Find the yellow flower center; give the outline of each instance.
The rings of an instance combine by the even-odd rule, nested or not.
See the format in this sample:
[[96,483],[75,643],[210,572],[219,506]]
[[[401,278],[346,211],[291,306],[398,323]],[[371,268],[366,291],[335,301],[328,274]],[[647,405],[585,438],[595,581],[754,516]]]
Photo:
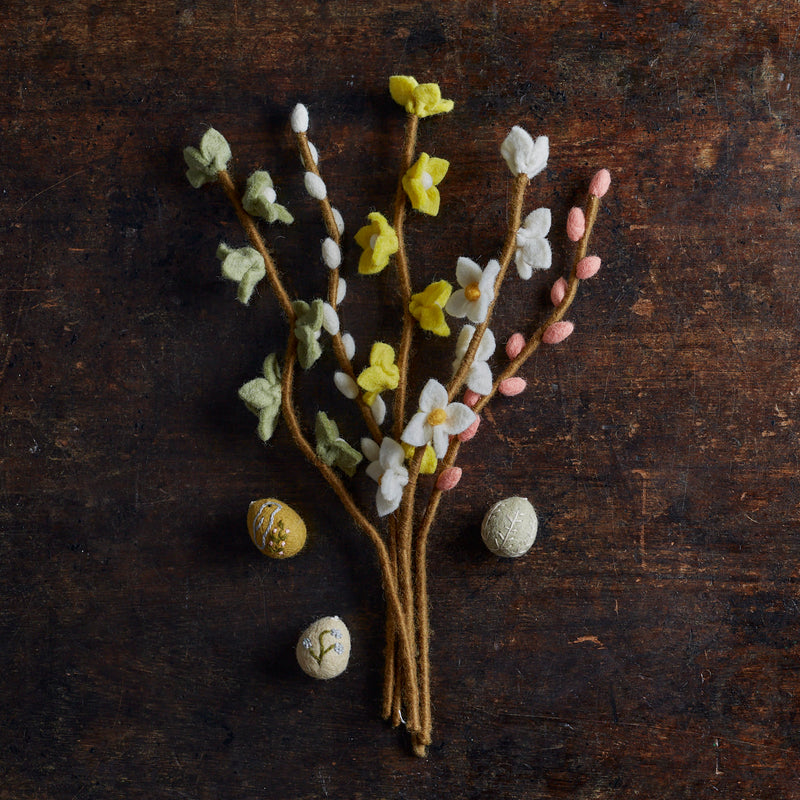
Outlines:
[[470,302],[475,302],[480,298],[481,294],[478,282],[474,282],[466,286],[464,290],[465,298]]
[[427,418],[427,422],[432,426],[436,426],[441,424],[445,422],[447,418],[447,414],[445,410],[441,408],[437,408],[430,412]]

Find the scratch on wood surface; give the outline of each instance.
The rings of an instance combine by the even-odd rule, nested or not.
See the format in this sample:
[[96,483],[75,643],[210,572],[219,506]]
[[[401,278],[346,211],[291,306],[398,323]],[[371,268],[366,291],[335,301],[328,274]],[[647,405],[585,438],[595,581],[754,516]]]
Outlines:
[[86,171],[86,167],[84,167],[58,181],[33,195],[24,202],[17,208],[15,213],[19,213],[23,208],[41,196],[54,189],[80,174]]
[[640,476],[642,480],[641,507],[641,517],[639,533],[639,550],[642,567],[646,567],[645,523],[646,496],[647,490],[647,483],[649,476],[646,471],[639,469],[633,469],[632,473]]
[[601,649],[605,649],[605,645],[601,642],[597,636],[593,635],[583,635],[569,643],[574,644],[589,642],[596,645]]

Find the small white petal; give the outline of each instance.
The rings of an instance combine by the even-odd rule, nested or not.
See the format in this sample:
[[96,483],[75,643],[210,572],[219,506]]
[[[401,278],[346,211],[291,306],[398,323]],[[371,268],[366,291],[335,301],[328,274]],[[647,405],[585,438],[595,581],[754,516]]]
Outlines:
[[352,335],[348,333],[344,333],[341,338],[345,353],[348,360],[352,360],[355,354],[355,343]]
[[378,425],[382,425],[386,416],[386,404],[379,394],[377,395],[370,408],[375,421]]
[[479,324],[485,322],[488,311],[488,308],[493,296],[486,292],[481,292],[481,296],[475,301],[468,304],[466,316],[473,322]]
[[367,467],[365,471],[368,476],[377,482],[380,482],[383,476],[383,468],[378,461],[372,461]]
[[461,287],[465,287],[471,284],[480,282],[483,272],[478,264],[466,257],[459,257],[457,261],[456,271],[456,275],[458,282]]
[[359,393],[359,389],[357,384],[350,376],[343,372],[337,371],[334,375],[334,382],[336,386],[343,395],[349,399],[355,399]]
[[462,432],[474,422],[476,416],[474,411],[463,403],[452,403],[447,406],[447,418],[446,422],[436,427],[447,431],[447,433],[454,435]]
[[376,461],[379,459],[380,451],[380,447],[375,441],[368,437],[363,437],[360,442],[362,452],[369,461]]
[[325,302],[323,305],[323,320],[322,324],[324,328],[330,335],[334,336],[339,332],[340,324],[338,314],[329,303]]
[[449,443],[449,436],[444,424],[433,427],[432,444],[435,452],[438,459],[442,459],[445,455],[447,451]]
[[522,249],[518,249],[515,258],[515,262],[520,279],[526,280],[530,279],[532,275],[532,266],[525,261]]
[[446,407],[448,399],[447,391],[441,383],[434,379],[429,379],[425,385],[420,395],[419,407],[422,412],[429,413],[435,409]]
[[294,132],[307,132],[309,121],[308,109],[302,104],[298,103],[294,108],[291,115],[291,127]]
[[488,395],[491,391],[493,382],[490,366],[484,361],[475,361],[470,368],[467,381],[468,388],[474,392],[481,395]]
[[445,306],[447,313],[454,317],[459,318],[466,316],[470,303],[466,298],[464,290],[461,289],[454,292],[448,300]]
[[524,231],[527,235],[538,237],[543,237],[547,235],[551,226],[551,212],[549,208],[543,207],[530,212],[527,216],[520,231]]
[[337,288],[336,300],[337,306],[344,300],[346,294],[347,286],[346,281],[340,277],[338,281]]
[[321,177],[311,172],[306,172],[304,179],[305,187],[309,195],[319,200],[325,199],[327,192],[325,184]]
[[379,487],[379,489],[376,495],[376,506],[379,517],[383,517],[386,516],[396,510],[400,503],[402,496],[401,492],[396,498],[388,499],[384,496]]
[[341,214],[337,208],[333,207],[331,209],[339,234],[342,235],[344,232],[344,222]]
[[384,437],[381,444],[380,451],[380,460],[385,469],[401,469],[405,471],[403,465],[405,458],[405,452],[401,445],[389,437]]
[[476,353],[476,360],[482,361],[486,361],[494,354],[496,347],[496,342],[495,337],[491,329],[487,328],[484,333]]
[[539,269],[549,269],[552,263],[552,253],[550,245],[547,239],[541,238],[535,238],[526,242],[522,249],[524,262],[532,268]]
[[337,269],[341,263],[341,251],[339,247],[333,239],[329,237],[322,242],[322,258],[327,267],[331,269]]
[[431,426],[426,424],[427,414],[423,412],[417,412],[411,419],[407,425],[401,436],[401,440],[416,447],[426,444],[430,441],[431,435]]

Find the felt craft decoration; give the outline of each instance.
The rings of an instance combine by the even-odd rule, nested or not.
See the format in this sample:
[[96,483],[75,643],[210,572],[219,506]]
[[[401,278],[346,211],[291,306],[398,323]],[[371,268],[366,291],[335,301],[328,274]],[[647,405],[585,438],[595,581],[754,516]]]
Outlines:
[[266,275],[265,263],[263,257],[251,246],[236,249],[230,248],[226,243],[220,243],[217,250],[217,256],[221,262],[222,276],[239,284],[237,297],[244,305],[248,305],[256,286]]
[[319,619],[306,628],[300,636],[295,651],[298,664],[305,673],[313,678],[327,680],[338,676],[344,672],[348,665],[351,649],[351,638],[347,627],[338,616],[330,616]]
[[251,502],[248,510],[247,521],[247,528],[253,542],[260,551],[271,558],[282,559],[292,557],[301,551],[305,544],[307,532],[305,524],[300,516],[289,506],[274,498],[268,498]]
[[[552,267],[550,210],[537,206],[524,217],[525,196],[532,179],[546,168],[550,142],[546,136],[533,137],[521,126],[513,126],[499,150],[511,173],[506,233],[486,246],[498,248],[484,268],[467,256],[449,257],[447,265],[416,264],[406,249],[406,226],[413,224],[426,232],[441,204],[440,186],[449,162],[416,151],[419,126],[429,116],[447,114],[454,106],[437,85],[399,74],[389,79],[390,96],[405,110],[405,134],[398,165],[396,192],[383,211],[373,211],[355,234],[355,249],[345,240],[343,215],[330,203],[329,186],[320,174],[318,151],[309,139],[310,109],[299,103],[290,114],[307,194],[318,203],[325,234],[306,238],[321,247],[306,263],[319,264],[319,279],[328,284],[325,296],[307,302],[291,296],[259,226],[289,219],[265,170],[251,174],[244,196],[227,170],[232,151],[221,133],[210,128],[196,148],[186,148],[187,177],[192,186],[219,184],[240,222],[248,250],[222,270],[238,283],[243,303],[254,298],[257,281],[268,285],[286,322],[287,342],[283,357],[272,354],[263,362],[262,375],[240,387],[239,396],[259,420],[258,436],[267,442],[282,415],[290,438],[336,495],[376,553],[386,602],[386,631],[382,715],[394,725],[406,725],[414,753],[423,757],[432,741],[431,660],[426,546],[445,492],[454,492],[469,477],[456,462],[461,446],[481,437],[481,414],[490,402],[507,403],[530,387],[519,373],[541,344],[563,342],[575,329],[565,318],[582,280],[597,273],[599,258],[586,254],[602,198],[610,188],[610,173],[601,169],[592,179],[584,208],[570,211],[566,238],[573,243],[570,268],[552,284],[550,311],[535,307],[541,287],[532,287],[524,304],[538,320],[516,322],[520,328],[501,349],[490,326],[508,283],[518,295],[534,274]],[[397,337],[373,342],[362,355],[347,328],[359,315],[346,313],[344,270],[357,271],[358,275],[384,284],[384,269],[392,272],[386,286],[397,287],[397,301],[389,307],[400,320]],[[344,399],[356,406],[366,431],[353,432],[349,415],[347,435],[360,437],[361,453],[350,445],[327,409],[317,411],[315,420],[301,420],[294,403],[298,364],[305,369],[325,360],[335,362],[329,373]],[[350,636],[341,620],[325,617],[303,633],[297,647],[298,663],[312,676],[326,678],[339,673],[347,663]],[[525,498],[510,498],[493,509],[483,527],[488,546],[504,556],[516,556],[528,549],[536,532],[536,514]],[[268,500],[255,502],[248,514],[248,528],[259,548],[284,559],[295,545],[296,522],[274,532]],[[447,339],[455,322],[451,377],[430,375],[422,347],[432,339],[420,331]],[[352,485],[368,480],[370,505],[362,509]],[[253,306],[268,307],[269,302],[261,292]],[[235,250],[226,246],[222,264]],[[408,216],[409,207],[423,213]]]
[[501,557],[516,558],[525,554],[535,541],[538,528],[538,519],[534,508],[528,499],[523,497],[510,497],[495,503],[485,515],[481,528],[481,536],[486,547],[494,554]]

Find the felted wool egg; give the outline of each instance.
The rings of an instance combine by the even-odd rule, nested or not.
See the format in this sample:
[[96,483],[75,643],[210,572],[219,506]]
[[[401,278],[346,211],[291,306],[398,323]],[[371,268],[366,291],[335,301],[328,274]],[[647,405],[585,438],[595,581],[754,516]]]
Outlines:
[[300,516],[289,506],[274,498],[267,498],[251,502],[248,510],[247,525],[250,536],[253,542],[262,553],[273,558],[282,559],[296,555],[304,546],[306,539],[306,527]]
[[534,507],[525,497],[509,497],[494,504],[485,515],[481,529],[482,539],[489,550],[497,556],[516,558],[526,553],[535,541],[538,527],[538,520]]
[[343,673],[347,667],[351,649],[351,641],[348,629],[342,620],[337,615],[319,619],[306,628],[301,635],[296,647],[296,658],[302,670],[311,677],[319,679],[331,679]]

